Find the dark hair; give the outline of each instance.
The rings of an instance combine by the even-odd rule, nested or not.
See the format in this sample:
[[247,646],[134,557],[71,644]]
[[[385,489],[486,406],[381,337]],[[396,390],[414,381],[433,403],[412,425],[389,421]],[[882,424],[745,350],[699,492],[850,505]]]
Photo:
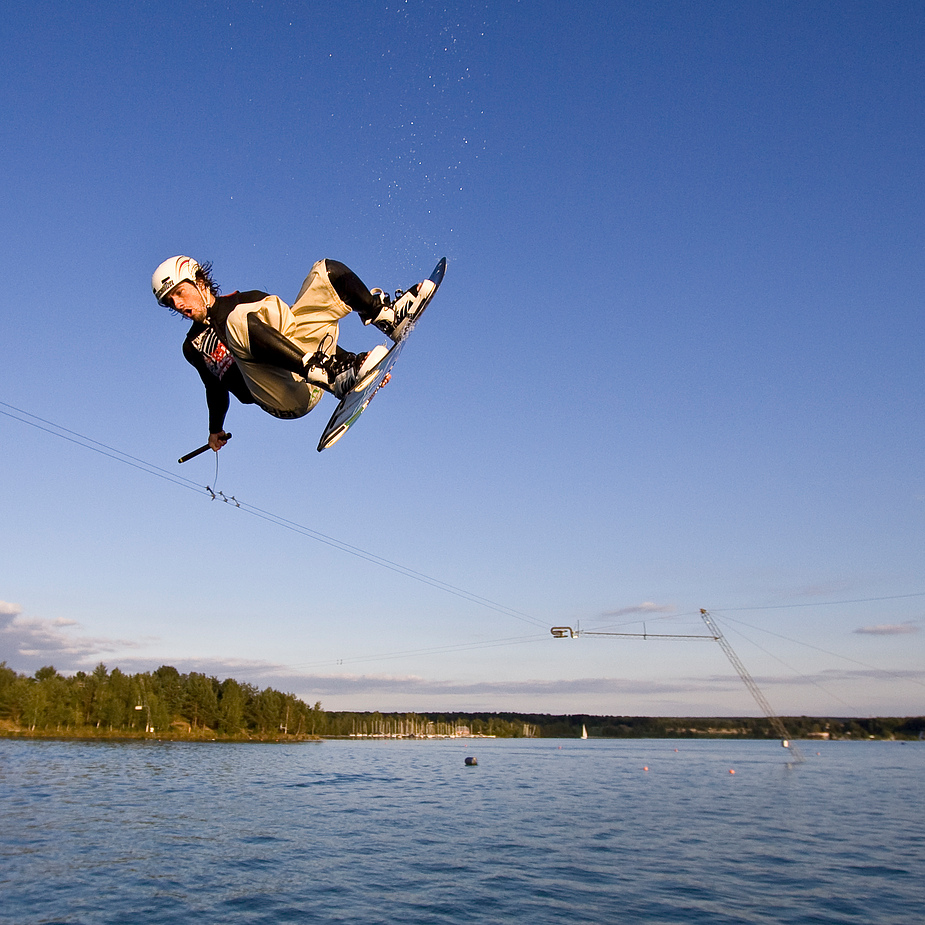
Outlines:
[[212,295],[217,298],[221,291],[220,286],[216,283],[212,277],[212,261],[207,261],[201,264],[196,274],[196,279],[205,282]]

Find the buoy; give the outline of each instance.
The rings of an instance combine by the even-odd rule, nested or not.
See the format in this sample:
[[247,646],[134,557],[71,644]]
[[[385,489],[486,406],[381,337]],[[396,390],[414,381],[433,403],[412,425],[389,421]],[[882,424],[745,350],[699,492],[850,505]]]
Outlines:
[[476,757],[465,757],[465,765],[470,766],[477,766],[478,763]]
[[644,765],[643,770],[647,772],[649,770],[648,766],[645,766]]
[[729,773],[733,775],[736,773],[734,769],[730,769],[729,772]]

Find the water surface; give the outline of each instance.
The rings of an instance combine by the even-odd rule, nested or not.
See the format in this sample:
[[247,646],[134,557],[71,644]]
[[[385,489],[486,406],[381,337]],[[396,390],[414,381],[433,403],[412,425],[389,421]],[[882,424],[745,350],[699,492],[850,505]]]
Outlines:
[[925,899],[925,837],[922,833],[925,745],[917,743],[802,743],[808,762],[790,767],[778,743],[737,741],[475,739],[435,741],[334,741],[294,745],[38,742],[0,740],[0,923],[336,923],[712,923],[908,923],[920,920]]

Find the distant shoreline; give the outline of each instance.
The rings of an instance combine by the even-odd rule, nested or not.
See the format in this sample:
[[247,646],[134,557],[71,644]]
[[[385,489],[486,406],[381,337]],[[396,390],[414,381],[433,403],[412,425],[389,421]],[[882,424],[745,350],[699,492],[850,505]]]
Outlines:
[[[0,725],[0,739],[32,741],[65,741],[122,743],[143,742],[176,743],[276,744],[320,743],[326,741],[468,741],[490,739],[524,739],[522,737],[469,734],[442,736],[431,736],[408,734],[359,735],[341,734],[330,735],[286,734],[224,734],[209,730],[156,732],[104,730],[33,730],[9,727],[8,723]],[[676,741],[707,740],[776,741],[776,736],[713,729],[701,732],[688,731],[684,734],[588,735],[589,740],[622,741],[637,739]],[[918,736],[868,735],[861,737],[812,735],[794,736],[793,741],[810,742],[852,741],[857,742],[880,741],[911,742],[922,741]],[[582,738],[573,734],[528,737],[535,739],[560,740]]]
[[317,743],[322,741],[322,737],[309,735],[238,735],[218,734],[212,731],[205,730],[201,733],[154,733],[118,731],[92,732],[85,730],[78,731],[18,730],[0,729],[0,739],[19,740],[72,741],[96,741],[117,743],[145,741],[169,743],[201,743],[205,742],[228,743],[280,744]]
[[0,737],[24,739],[70,739],[90,741],[249,742],[286,743],[341,739],[359,740],[461,738],[630,739],[877,740],[925,740],[925,716],[881,717],[786,716],[773,718],[749,716],[644,716],[484,711],[389,712],[324,710],[320,701],[310,705],[296,695],[227,678],[223,680],[197,672],[182,673],[170,665],[133,675],[99,664],[91,671],[64,676],[49,664],[28,677],[0,662]]

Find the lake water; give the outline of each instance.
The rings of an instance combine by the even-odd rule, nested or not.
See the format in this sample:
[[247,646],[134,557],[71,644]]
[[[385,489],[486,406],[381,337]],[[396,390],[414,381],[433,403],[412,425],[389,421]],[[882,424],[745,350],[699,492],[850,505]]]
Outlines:
[[[802,743],[807,763],[790,767],[778,742],[635,740],[471,740],[430,741],[335,741],[295,745],[37,742],[0,740],[0,922],[5,923],[365,923],[696,923],[903,923],[923,921],[925,905],[925,743]],[[477,756],[478,767],[466,767],[466,756]]]

